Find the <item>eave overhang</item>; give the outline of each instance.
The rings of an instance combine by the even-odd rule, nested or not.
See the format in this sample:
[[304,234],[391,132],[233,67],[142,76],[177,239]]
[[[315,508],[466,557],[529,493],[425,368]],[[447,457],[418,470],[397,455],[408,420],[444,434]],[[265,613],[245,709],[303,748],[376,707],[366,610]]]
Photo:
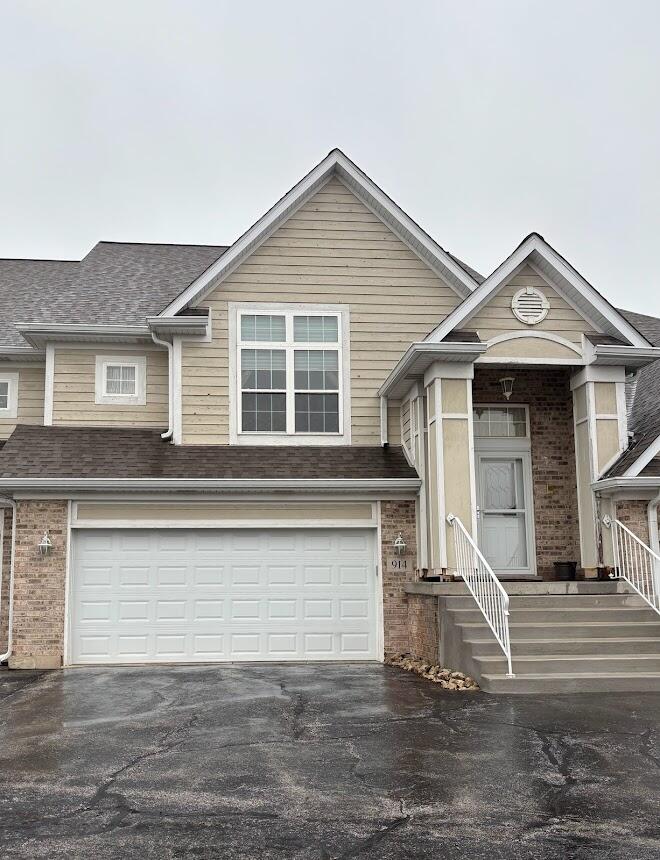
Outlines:
[[660,476],[649,476],[625,477],[619,477],[602,479],[592,483],[591,486],[594,491],[609,494],[616,493],[617,491],[640,490],[640,491],[649,490],[660,489]]
[[348,494],[417,493],[421,485],[420,478],[344,479],[241,479],[133,478],[0,478],[0,491],[13,495],[31,493],[122,492],[140,492],[235,493],[259,495],[264,492],[334,494]]
[[411,344],[378,391],[378,396],[396,399],[404,395],[413,383],[423,377],[424,373],[433,362],[438,361],[449,362],[472,363],[487,350],[486,344],[476,343],[444,342],[438,343],[418,342]]
[[17,323],[16,328],[25,340],[35,349],[44,350],[47,343],[60,342],[95,343],[142,343],[151,342],[151,333],[148,326],[65,324]]
[[608,345],[598,345],[593,348],[593,353],[587,358],[587,363],[605,366],[624,366],[630,370],[637,370],[655,361],[660,359],[660,347],[643,347]]
[[181,315],[173,317],[147,317],[147,324],[150,330],[159,337],[185,336],[192,337],[205,337],[208,335],[210,323],[210,316],[192,316]]

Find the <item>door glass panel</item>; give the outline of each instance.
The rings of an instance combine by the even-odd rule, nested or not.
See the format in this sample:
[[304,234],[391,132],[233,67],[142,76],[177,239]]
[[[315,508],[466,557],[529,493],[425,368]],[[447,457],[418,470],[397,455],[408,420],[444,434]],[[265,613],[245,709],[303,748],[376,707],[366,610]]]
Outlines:
[[529,568],[527,540],[527,518],[524,484],[523,459],[518,457],[481,457],[479,463],[480,511],[480,535],[481,549],[494,571],[504,572]]

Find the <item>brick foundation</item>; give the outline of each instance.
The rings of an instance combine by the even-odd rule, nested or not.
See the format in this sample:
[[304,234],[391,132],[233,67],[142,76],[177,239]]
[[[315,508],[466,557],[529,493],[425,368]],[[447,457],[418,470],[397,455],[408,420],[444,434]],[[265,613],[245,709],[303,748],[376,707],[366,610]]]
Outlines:
[[[386,654],[402,653],[408,650],[409,635],[408,630],[408,601],[404,589],[405,584],[416,579],[416,517],[414,500],[381,501],[381,558],[383,589],[384,650]],[[398,571],[389,569],[388,560],[397,557],[392,545],[400,531],[406,543],[406,553],[400,557],[407,562],[407,567]]]
[[2,585],[0,591],[0,653],[4,654],[7,650],[9,603],[9,582],[10,576],[11,554],[12,523],[13,511],[11,507],[3,510],[0,515],[4,517],[3,539],[1,563],[2,565]]
[[[536,543],[537,573],[545,578],[553,578],[553,561],[580,560],[580,554],[572,398],[569,383],[570,372],[566,369],[536,369],[532,370],[516,369],[512,404],[525,404],[529,406]],[[473,404],[506,404],[499,379],[503,376],[502,369],[484,369],[477,366],[473,386]]]
[[430,595],[418,595],[408,594],[408,626],[409,638],[408,647],[403,651],[409,651],[414,657],[421,658],[433,663],[437,663],[439,658],[439,641],[438,602],[437,597]]
[[[12,652],[9,662],[10,668],[57,668],[61,666],[63,653],[67,527],[67,502],[59,500],[31,500],[18,502],[17,513],[14,570],[14,622]],[[53,545],[51,553],[44,557],[39,554],[38,544],[47,529]]]

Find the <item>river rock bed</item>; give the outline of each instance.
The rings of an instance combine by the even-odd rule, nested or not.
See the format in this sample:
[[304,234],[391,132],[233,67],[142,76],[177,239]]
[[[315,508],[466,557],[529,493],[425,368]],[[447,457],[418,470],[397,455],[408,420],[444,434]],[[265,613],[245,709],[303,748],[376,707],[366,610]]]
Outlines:
[[479,691],[479,686],[473,678],[461,672],[452,670],[441,666],[432,664],[425,660],[413,657],[409,654],[396,654],[394,655],[386,655],[385,660],[386,664],[417,674],[426,679],[439,685],[444,689],[464,692]]

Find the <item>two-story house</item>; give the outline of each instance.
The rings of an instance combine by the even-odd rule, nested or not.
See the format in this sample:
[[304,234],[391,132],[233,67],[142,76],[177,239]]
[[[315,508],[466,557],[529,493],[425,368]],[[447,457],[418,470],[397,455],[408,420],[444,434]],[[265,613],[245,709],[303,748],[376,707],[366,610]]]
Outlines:
[[[531,617],[562,628],[520,659],[559,659],[555,675],[570,674],[560,655],[629,657],[622,667],[607,665],[607,676],[633,676],[632,686],[660,680],[660,626],[656,562],[660,459],[660,410],[657,399],[660,320],[617,310],[538,234],[530,234],[486,279],[442,248],[342,153],[335,149],[230,247],[100,243],[81,261],[0,260],[0,428],[6,441],[0,456],[0,491],[5,505],[0,616],[4,656],[14,668],[161,662],[379,660],[389,651],[436,655],[450,622],[440,616],[458,599],[451,622],[464,641],[479,632],[486,662],[472,670],[504,677],[515,644],[535,637],[516,635],[514,613],[563,613],[559,618]],[[554,563],[576,561],[585,583],[556,583]],[[578,635],[582,611],[601,626]],[[528,599],[512,611],[508,598]]]

